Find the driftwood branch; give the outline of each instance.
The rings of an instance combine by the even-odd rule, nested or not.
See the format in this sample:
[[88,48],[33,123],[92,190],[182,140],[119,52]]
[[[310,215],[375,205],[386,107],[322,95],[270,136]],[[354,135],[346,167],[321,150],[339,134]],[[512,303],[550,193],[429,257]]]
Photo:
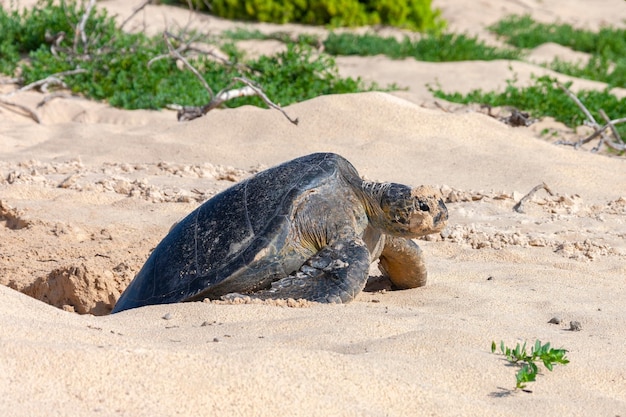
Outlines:
[[560,83],[557,83],[557,86],[567,94],[575,103],[581,110],[585,115],[588,121],[593,125],[598,125],[594,118],[586,107],[575,94],[564,85]]
[[0,106],[6,107],[10,110],[15,110],[12,108],[16,108],[24,112],[32,119],[37,123],[41,125],[41,120],[38,114],[33,110],[23,105],[4,100],[3,98],[0,98]]
[[[4,95],[0,97],[0,105],[10,108],[16,108],[21,110],[24,112],[37,123],[41,123],[41,120],[36,111],[31,109],[26,106],[8,101],[5,99],[13,96],[18,93],[28,91],[37,88],[46,93],[50,85],[59,85],[66,89],[67,87],[63,80],[63,77],[87,72],[83,69],[77,68],[77,69],[56,73],[49,76],[43,79],[36,81]],[[47,101],[45,97],[44,100],[37,105],[37,107],[41,107]]]
[[119,27],[119,30],[123,30],[124,26],[133,19],[134,16],[142,10],[148,5],[152,3],[152,0],[144,0],[144,2],[134,9],[132,13],[123,21]]
[[254,91],[269,107],[279,111],[293,124],[297,126],[299,121],[298,118],[292,119],[282,108],[271,101],[265,94],[262,89],[256,86],[249,80],[243,77],[234,77],[233,80],[239,81],[244,83]]
[[[614,121],[611,120],[603,109],[599,109],[599,112],[601,116],[604,120],[607,126],[611,129],[613,136],[616,140],[617,144],[621,144],[624,143],[618,131],[615,126]],[[612,147],[615,151],[616,149],[611,141],[607,141],[607,146]],[[598,144],[598,148],[599,150],[599,146]]]
[[84,49],[87,49],[88,41],[85,29],[86,24],[96,3],[96,0],[90,0],[88,5],[75,30],[74,47],[74,53],[77,54],[79,37],[82,42]]
[[[558,87],[561,89],[572,99],[585,115],[587,119],[587,124],[593,128],[595,132],[589,136],[576,142],[562,141],[555,142],[558,144],[573,146],[577,149],[582,145],[587,143],[599,136],[600,138],[598,145],[593,148],[591,152],[597,152],[604,143],[612,149],[618,151],[626,151],[626,143],[623,142],[615,126],[617,124],[626,122],[626,118],[610,120],[602,108],[598,111],[607,124],[600,126],[587,108],[574,93],[562,84],[557,83]],[[611,141],[605,134],[606,129],[610,129],[616,141]]]
[[[181,45],[175,49],[181,56],[185,53],[190,52],[195,52],[199,54],[208,55],[221,62],[225,65],[240,68],[247,68],[245,65],[237,64],[230,61],[219,54],[216,53],[212,50],[206,50],[193,46],[193,44],[199,37],[199,35],[192,39],[186,41],[180,36],[175,35],[170,32],[165,32],[164,35],[181,43]],[[169,53],[160,55],[159,55],[151,59],[148,63],[148,68],[155,62],[162,59],[171,59],[173,54]],[[180,60],[184,62],[185,58]]]
[[165,32],[164,35],[169,51],[173,56],[181,61],[200,81],[205,89],[209,94],[211,100],[213,99],[214,93],[213,91],[204,78],[188,61],[178,50],[174,48],[169,38],[170,37],[168,32]]
[[[260,87],[256,86],[252,81],[244,77],[234,77],[231,84],[229,86],[215,94],[204,78],[199,72],[181,53],[190,50],[190,42],[186,43],[181,42],[182,39],[166,31],[163,35],[169,51],[169,55],[161,55],[156,57],[149,61],[148,66],[157,60],[167,57],[174,58],[182,62],[185,67],[190,70],[201,83],[209,95],[209,102],[202,106],[191,106],[169,105],[168,108],[177,109],[177,116],[179,121],[189,121],[201,117],[206,114],[211,110],[218,107],[227,101],[235,98],[247,96],[258,96],[271,108],[278,110],[292,123],[298,125],[298,119],[293,119],[279,106],[270,100]],[[178,40],[181,44],[180,48],[175,48],[171,41],[171,38]],[[245,84],[244,87],[233,89],[232,86],[237,82]]]
[[67,86],[62,79],[63,77],[88,72],[84,69],[78,68],[77,69],[65,71],[53,74],[43,79],[38,80],[20,88],[5,95],[5,97],[10,97],[18,93],[28,91],[33,89],[38,88],[45,93],[50,85],[59,85],[64,88],[67,88]]
[[513,208],[513,210],[519,213],[524,213],[523,206],[528,201],[533,197],[535,193],[542,189],[544,189],[550,196],[554,195],[550,188],[544,183],[543,183],[536,186],[532,189],[523,197],[520,200]]

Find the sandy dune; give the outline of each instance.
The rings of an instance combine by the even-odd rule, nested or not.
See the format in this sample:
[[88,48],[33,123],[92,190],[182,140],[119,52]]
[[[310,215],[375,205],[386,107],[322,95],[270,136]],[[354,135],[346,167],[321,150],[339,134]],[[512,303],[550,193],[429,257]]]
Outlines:
[[[437,81],[450,90],[464,91],[474,88],[501,88],[510,74],[506,61],[436,64],[349,57],[337,59],[342,73],[411,87],[408,92],[324,96],[285,108],[300,124],[294,127],[279,112],[249,107],[215,111],[190,123],[177,123],[174,112],[123,111],[80,99],[56,99],[40,109],[41,124],[0,106],[0,285],[0,414],[10,416],[55,415],[403,416],[626,415],[626,365],[624,361],[626,306],[626,159],[557,146],[536,137],[536,128],[512,128],[484,114],[469,110],[445,112],[435,106],[424,84]],[[425,288],[403,291],[367,291],[348,305],[305,305],[300,308],[261,304],[227,305],[205,302],[152,306],[107,316],[116,299],[172,224],[210,196],[263,168],[316,151],[336,152],[348,158],[367,179],[438,186],[446,197],[450,216],[449,225],[441,234],[419,241],[428,259],[429,283]],[[436,1],[454,31],[467,31],[497,43],[484,28],[508,13],[530,13],[534,18],[596,28],[604,24],[624,25],[626,3],[615,0],[597,1],[592,9],[583,1],[483,1],[470,7],[466,1]],[[489,351],[492,339],[510,344],[537,339],[568,349],[571,363],[540,374],[529,393],[514,390],[516,368]],[[158,28],[164,18],[186,20],[186,11],[151,5],[139,18]],[[543,181],[554,194],[539,191],[520,214],[512,210],[517,200]],[[128,15],[133,5],[117,0],[102,1],[102,5],[123,16]],[[42,96],[38,93],[22,93],[11,98],[33,108]],[[234,24],[205,16],[197,21],[219,31]],[[513,63],[521,78],[543,69],[530,63]],[[575,81],[581,88],[603,87],[580,79]],[[580,322],[581,331],[570,331],[570,321]],[[547,323],[558,316],[561,324]]]

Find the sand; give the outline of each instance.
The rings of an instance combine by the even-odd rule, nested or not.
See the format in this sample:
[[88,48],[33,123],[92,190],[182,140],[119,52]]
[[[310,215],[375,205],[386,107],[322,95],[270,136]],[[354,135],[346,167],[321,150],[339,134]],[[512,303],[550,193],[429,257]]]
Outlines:
[[[342,73],[409,87],[409,91],[320,97],[285,108],[300,124],[294,127],[279,112],[251,107],[216,111],[189,123],[177,123],[174,112],[123,111],[80,99],[55,99],[39,109],[42,124],[0,106],[0,285],[0,415],[90,415],[401,416],[626,415],[625,311],[626,299],[626,159],[552,144],[556,138],[538,138],[539,126],[557,126],[564,138],[581,135],[547,120],[530,127],[513,128],[477,110],[434,100],[423,85],[436,79],[451,90],[503,87],[509,74],[507,61],[436,64],[353,57],[337,59]],[[336,152],[348,158],[367,179],[437,186],[444,193],[451,216],[444,232],[418,241],[428,260],[429,282],[424,288],[402,291],[366,291],[348,305],[225,304],[201,302],[146,307],[108,316],[117,298],[170,226],[212,195],[263,168],[316,151]],[[626,5],[620,0],[596,1],[592,9],[583,1],[483,1],[474,5],[457,0],[436,1],[453,30],[469,32],[498,43],[484,28],[508,13],[529,13],[537,19],[568,22],[580,27],[624,26]],[[571,363],[542,373],[528,387],[532,393],[515,390],[515,368],[489,350],[492,340],[510,345],[538,339],[566,349]],[[149,7],[138,19],[157,29],[167,19],[184,21],[187,12],[162,5]],[[537,51],[534,62],[544,62],[551,53],[577,61],[581,55],[549,45]],[[525,206],[522,214],[512,208],[533,187],[544,182],[554,194],[541,190]],[[197,23],[218,31],[238,24],[204,16]],[[100,4],[125,17],[135,5],[113,0]],[[31,91],[10,98],[33,108],[43,95]],[[545,71],[532,63],[512,63],[524,77]],[[581,88],[604,87],[576,79]],[[580,322],[580,331],[569,330],[571,321]],[[249,44],[250,50],[277,45]],[[276,25],[257,25],[263,30],[276,30]],[[547,323],[553,316],[561,319],[560,324]],[[290,24],[290,31],[308,30]]]

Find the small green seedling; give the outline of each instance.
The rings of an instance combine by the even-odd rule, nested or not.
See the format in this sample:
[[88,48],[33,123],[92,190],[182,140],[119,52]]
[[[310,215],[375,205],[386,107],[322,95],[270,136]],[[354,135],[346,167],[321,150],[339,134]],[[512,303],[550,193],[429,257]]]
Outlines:
[[[526,383],[535,381],[538,372],[538,368],[535,362],[540,360],[548,370],[552,371],[554,364],[566,364],[570,362],[566,357],[567,350],[563,349],[554,349],[550,347],[550,341],[543,345],[540,340],[536,340],[534,347],[531,348],[529,355],[526,350],[526,341],[522,346],[518,343],[514,349],[505,346],[502,340],[500,344],[500,351],[510,363],[517,364],[521,366],[520,370],[516,373],[516,389],[521,389],[525,391]],[[497,344],[492,340],[491,349],[492,353],[496,353]]]

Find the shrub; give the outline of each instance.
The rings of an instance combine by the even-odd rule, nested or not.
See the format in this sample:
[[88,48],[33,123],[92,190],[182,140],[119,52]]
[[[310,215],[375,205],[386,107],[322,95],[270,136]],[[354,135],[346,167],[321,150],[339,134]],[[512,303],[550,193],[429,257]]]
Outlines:
[[556,60],[548,66],[554,70],[573,76],[605,82],[612,86],[626,87],[626,29],[620,29],[605,27],[596,32],[574,28],[570,25],[553,23],[549,24],[536,22],[530,16],[510,16],[493,25],[490,29],[503,38],[511,45],[521,48],[534,48],[547,42],[553,42],[575,50],[591,54],[592,56],[589,62],[584,65],[566,63]]
[[371,34],[360,35],[351,33],[345,33],[339,34],[331,33],[324,42],[326,52],[333,55],[358,55],[362,56],[383,54],[395,59],[411,57],[421,61],[441,62],[448,61],[510,59],[516,59],[520,55],[518,51],[512,50],[500,49],[486,45],[474,37],[453,34],[427,35],[418,40],[413,41],[406,37],[401,41],[391,37],[382,37]]
[[[445,27],[445,23],[441,18],[439,10],[433,10],[431,6],[431,0],[282,0],[211,0],[211,13],[224,18],[279,23],[286,23],[290,22],[319,25],[344,26],[357,26],[383,24],[419,31],[430,31],[439,32]],[[202,0],[195,0],[195,4],[201,8],[206,7]],[[186,5],[186,0],[176,0],[181,4]]]
[[[148,61],[168,51],[162,37],[149,37],[142,34],[128,34],[118,29],[104,10],[93,9],[85,27],[90,42],[85,45],[74,40],[75,26],[85,12],[84,3],[68,2],[57,3],[53,0],[46,0],[21,13],[7,12],[0,7],[0,27],[3,37],[0,41],[0,71],[13,74],[19,64],[25,85],[53,74],[81,67],[85,72],[68,77],[64,80],[71,90],[93,99],[108,101],[111,105],[129,109],[143,108],[157,109],[173,103],[192,106],[206,104],[209,100],[208,93],[189,70],[180,71],[172,59],[158,59],[148,69]],[[284,52],[273,57],[261,57],[242,66],[224,66],[204,56],[189,60],[203,75],[209,85],[218,90],[229,85],[234,76],[244,76],[260,84],[273,101],[286,105],[323,94],[356,92],[368,89],[360,80],[340,78],[334,60],[327,55],[315,55],[311,47],[301,44],[293,44]],[[265,106],[259,98],[245,97],[226,102],[227,106],[233,107],[245,104]],[[49,38],[62,32],[68,34],[52,50]],[[230,48],[235,60],[238,53],[230,44]],[[20,61],[20,54],[28,54],[28,59]]]
[[[523,88],[516,86],[514,80],[507,80],[507,86],[503,92],[484,92],[480,90],[474,90],[465,95],[458,93],[447,93],[439,89],[430,89],[435,96],[449,101],[466,104],[471,103],[478,103],[496,107],[501,106],[510,106],[530,112],[533,117],[541,117],[550,116],[572,128],[585,124],[585,116],[578,107],[556,84],[556,80],[546,75],[535,79],[534,85]],[[626,98],[619,99],[607,91],[585,90],[577,92],[577,96],[598,122],[603,120],[598,111],[602,108],[610,118],[615,119],[623,116],[623,112],[626,107]],[[626,125],[615,126],[622,137],[626,137]],[[569,87],[572,83],[567,83],[565,87]]]

